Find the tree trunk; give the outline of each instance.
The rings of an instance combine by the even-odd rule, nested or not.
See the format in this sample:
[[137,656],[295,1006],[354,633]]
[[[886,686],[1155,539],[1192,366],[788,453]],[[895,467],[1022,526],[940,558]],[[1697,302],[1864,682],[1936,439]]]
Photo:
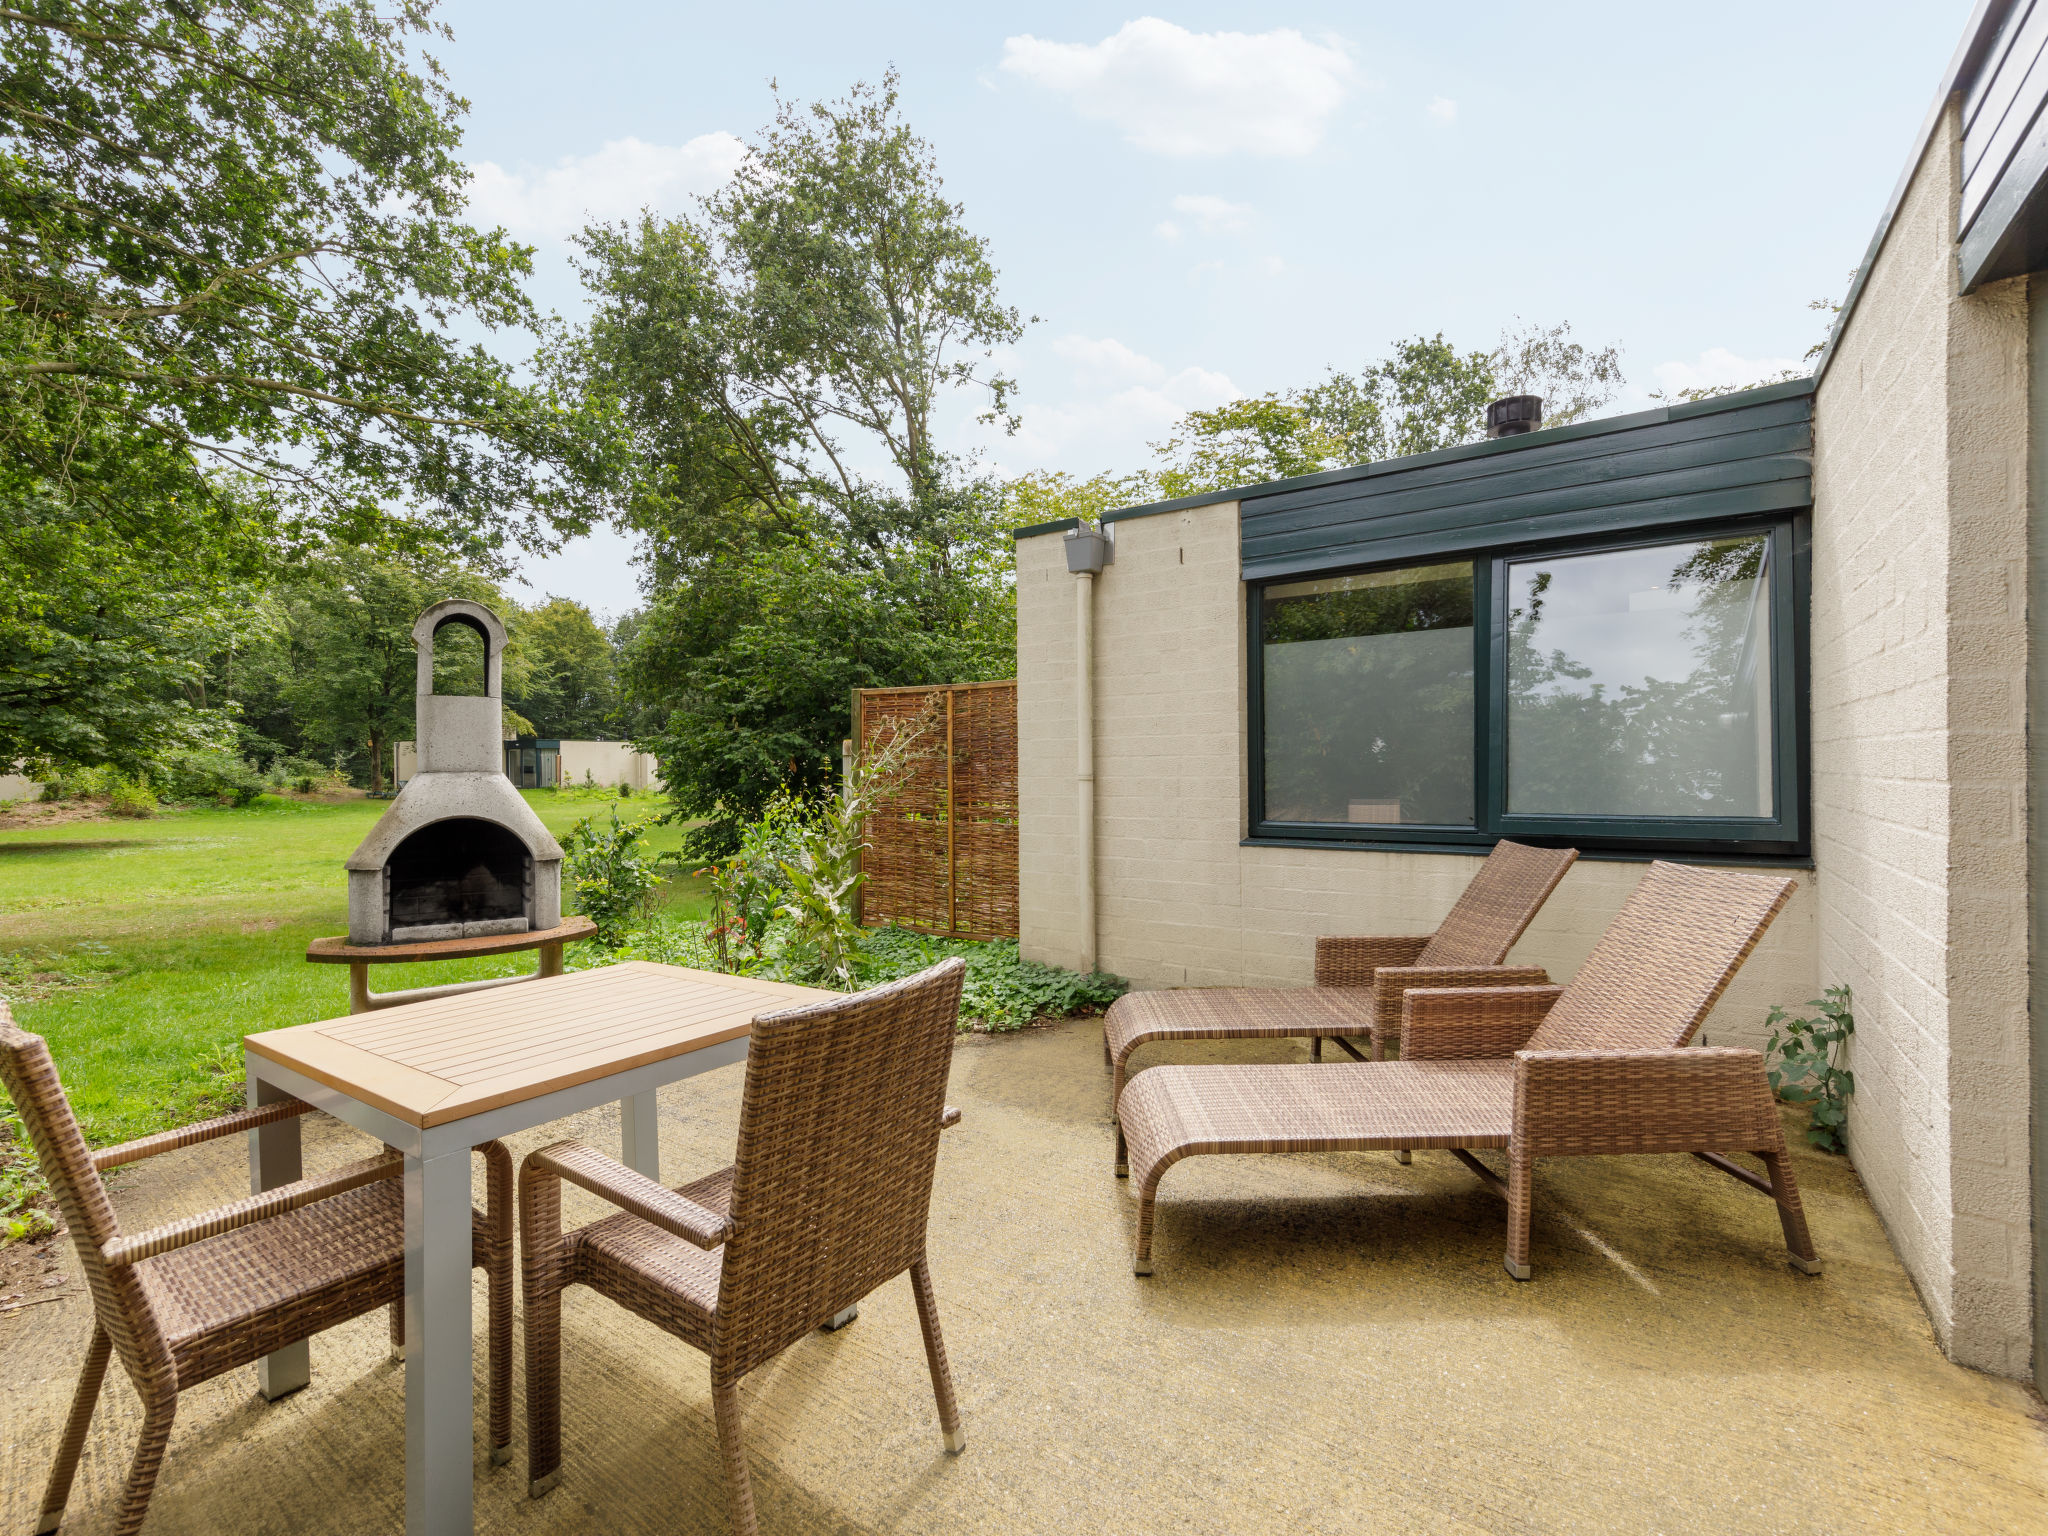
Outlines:
[[368,740],[371,769],[371,793],[380,795],[384,788],[382,769],[382,742],[378,734],[372,733]]

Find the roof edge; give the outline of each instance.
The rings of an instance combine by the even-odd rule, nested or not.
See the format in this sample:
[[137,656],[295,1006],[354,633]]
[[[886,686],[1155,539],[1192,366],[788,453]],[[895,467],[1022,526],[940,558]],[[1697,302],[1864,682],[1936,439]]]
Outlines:
[[1856,309],[1872,269],[1881,254],[1903,200],[1923,161],[1938,125],[1967,73],[1981,62],[2010,12],[2012,0],[1979,0],[1945,73],[1940,87],[1914,139],[1911,153],[1886,205],[1840,307],[1813,376],[1816,389],[1826,373]]
[[[1524,434],[1457,445],[1433,451],[1293,477],[1232,487],[1192,496],[1122,508],[1105,513],[1100,520],[1105,524],[1233,501],[1248,501],[1303,489],[1392,474],[1443,463],[1486,458],[1538,446],[1634,430],[1674,420],[1686,420],[1813,393],[1818,377],[1803,377],[1675,405],[1586,420]],[[1017,536],[1074,526],[1075,519],[1019,531]]]

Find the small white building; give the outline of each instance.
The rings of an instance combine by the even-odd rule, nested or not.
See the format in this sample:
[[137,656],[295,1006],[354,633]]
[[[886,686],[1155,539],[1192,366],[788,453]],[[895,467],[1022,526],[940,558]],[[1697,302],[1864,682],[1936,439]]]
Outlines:
[[[589,741],[518,737],[504,741],[505,775],[521,788],[552,788],[561,785],[626,786],[636,793],[660,791],[664,787],[656,759],[623,741]],[[394,745],[394,782],[401,787],[417,770],[416,743],[402,740]]]

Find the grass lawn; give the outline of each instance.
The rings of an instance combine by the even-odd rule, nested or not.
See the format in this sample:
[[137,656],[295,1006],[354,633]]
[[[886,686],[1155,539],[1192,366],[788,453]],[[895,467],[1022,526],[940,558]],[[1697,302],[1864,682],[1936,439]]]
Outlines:
[[[315,803],[265,797],[246,809],[171,809],[153,821],[91,820],[0,832],[0,986],[21,1025],[47,1037],[76,1110],[94,1142],[125,1139],[240,1103],[240,1036],[347,1013],[347,968],[304,961],[310,938],[346,932],[346,858],[388,804],[369,800]],[[385,966],[372,972],[377,991],[531,970],[536,957],[525,954],[433,966]],[[527,791],[524,796],[560,840],[580,818],[618,806],[623,817],[650,815],[656,803]],[[666,892],[671,915],[701,917],[709,906],[699,883],[685,879]],[[657,852],[678,845],[682,829],[666,826],[648,839]]]

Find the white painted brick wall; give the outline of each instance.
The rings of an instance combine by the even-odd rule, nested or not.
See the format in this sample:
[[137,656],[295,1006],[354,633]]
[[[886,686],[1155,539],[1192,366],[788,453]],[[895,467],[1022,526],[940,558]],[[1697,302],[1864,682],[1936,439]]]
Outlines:
[[2004,284],[1958,299],[1952,255],[1955,131],[1951,113],[1918,168],[1816,400],[1812,727],[1821,980],[1854,987],[1858,1025],[1850,1145],[1859,1171],[1953,1358],[2000,1374],[2024,1375],[2030,1358],[2025,755],[2026,313],[2023,284]]

